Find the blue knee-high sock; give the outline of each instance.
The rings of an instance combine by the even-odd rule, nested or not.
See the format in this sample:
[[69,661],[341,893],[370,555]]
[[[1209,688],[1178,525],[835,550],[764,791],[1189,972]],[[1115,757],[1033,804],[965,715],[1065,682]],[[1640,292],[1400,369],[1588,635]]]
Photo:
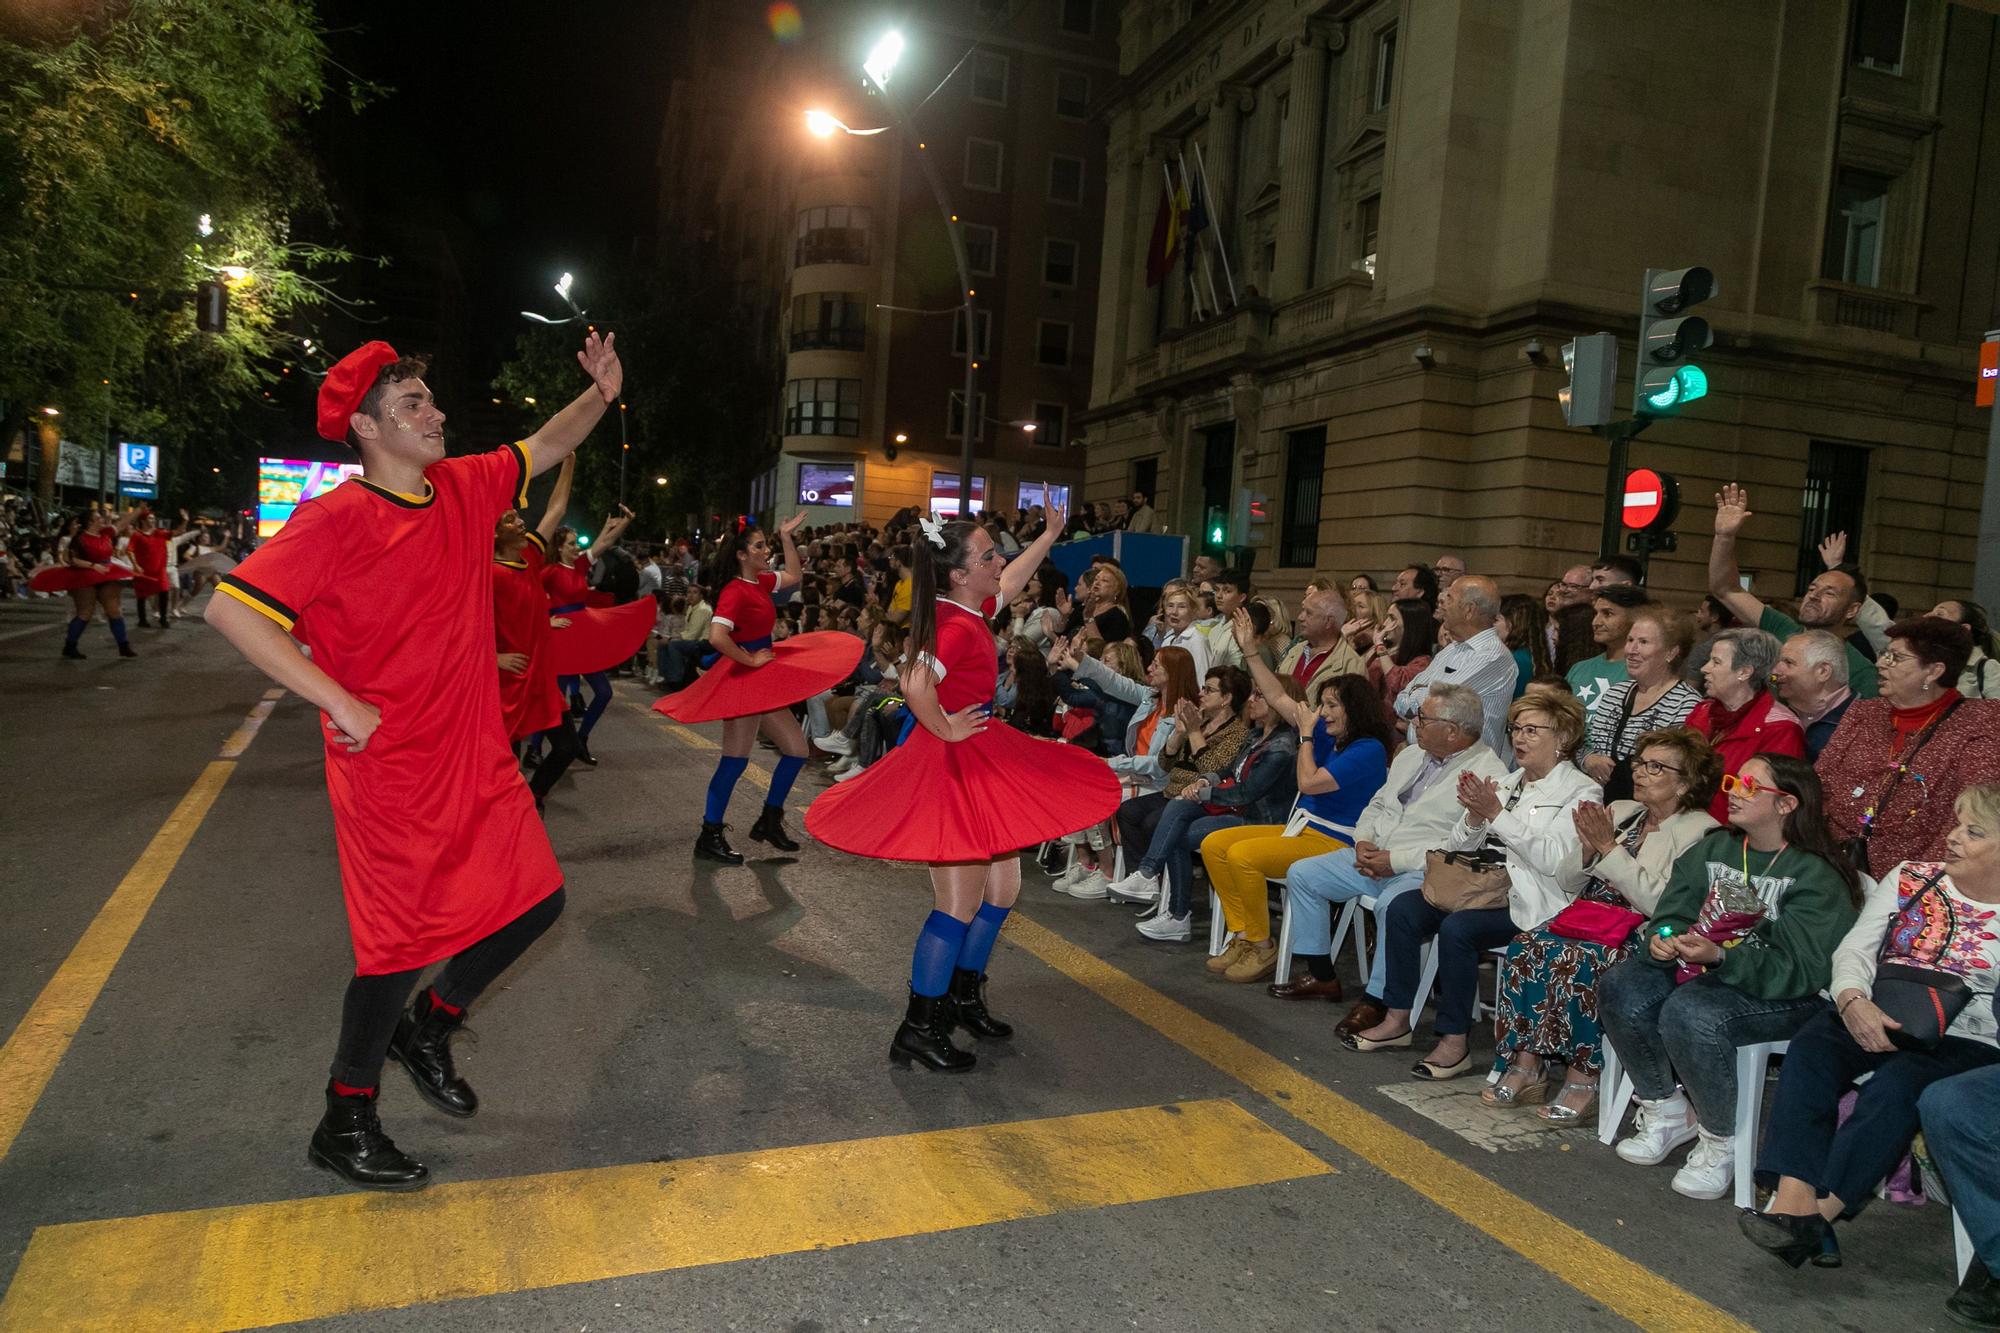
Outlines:
[[748,757],[722,756],[708,786],[703,820],[709,823],[718,823],[722,821],[735,785],[748,764]]
[[124,618],[120,616],[109,619],[108,624],[116,643],[121,646],[127,645],[127,630]]
[[973,921],[969,924],[956,963],[957,968],[977,973],[983,972],[1003,924],[1011,909],[983,902]]
[[88,624],[87,620],[80,618],[71,618],[66,628],[66,647],[73,648],[77,646]]
[[786,755],[780,758],[774,768],[766,801],[766,806],[782,808],[798,774],[806,764],[806,758]]
[[943,912],[934,910],[927,919],[915,945],[912,962],[911,989],[917,995],[931,997],[944,995],[947,991],[968,930],[968,923],[960,921]]

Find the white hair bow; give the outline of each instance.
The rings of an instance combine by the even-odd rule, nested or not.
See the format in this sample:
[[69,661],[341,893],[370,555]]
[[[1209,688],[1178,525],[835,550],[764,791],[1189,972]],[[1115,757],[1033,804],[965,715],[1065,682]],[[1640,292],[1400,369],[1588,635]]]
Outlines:
[[919,522],[920,527],[927,541],[939,549],[945,549],[946,543],[943,533],[943,525],[928,515],[919,515]]

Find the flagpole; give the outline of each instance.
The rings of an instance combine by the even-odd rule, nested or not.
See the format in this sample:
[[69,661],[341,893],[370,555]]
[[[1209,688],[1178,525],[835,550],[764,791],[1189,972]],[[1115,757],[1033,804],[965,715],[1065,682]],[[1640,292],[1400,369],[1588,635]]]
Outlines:
[[[1213,281],[1213,267],[1209,260],[1206,245],[1199,247],[1204,276],[1207,280],[1211,309],[1217,313],[1222,310]],[[1202,231],[1213,225],[1212,199],[1204,190],[1198,201],[1205,200],[1199,212],[1206,221]],[[1184,153],[1178,155],[1184,179],[1196,190],[1202,190],[1202,185],[1188,170]],[[1191,244],[1199,244],[1199,231],[1191,228],[1189,240]]]
[[1221,230],[1219,211],[1216,206],[1216,200],[1210,184],[1201,145],[1198,141],[1195,145],[1196,165],[1209,208],[1210,225],[1216,229],[1217,249],[1224,271],[1233,306],[1238,299],[1227,256],[1226,241]]
[[[1171,172],[1171,164],[1163,160],[1162,169],[1167,195],[1170,218],[1170,229],[1177,237],[1184,225],[1179,209]],[[1202,319],[1200,296],[1192,272],[1183,266],[1190,291],[1192,317]],[[1169,247],[1167,262],[1172,263],[1177,246]]]

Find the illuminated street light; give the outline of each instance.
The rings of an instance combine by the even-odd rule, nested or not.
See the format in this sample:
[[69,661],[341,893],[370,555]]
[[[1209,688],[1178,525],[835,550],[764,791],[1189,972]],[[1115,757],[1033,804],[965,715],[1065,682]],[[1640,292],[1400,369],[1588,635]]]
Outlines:
[[212,216],[206,213],[199,215],[197,226],[198,235],[205,239],[213,234]]
[[553,287],[559,297],[567,301],[573,282],[572,274],[565,271]]
[[53,406],[46,406],[41,409],[44,414],[50,417],[55,417],[60,415],[59,409]]
[[217,266],[215,271],[233,285],[243,285],[252,281],[252,275],[249,269],[238,265]]
[[828,138],[838,132],[853,137],[869,137],[887,132],[888,126],[863,129],[855,129],[824,110],[812,109],[805,113],[806,124],[809,132],[820,138]]
[[527,405],[532,406],[536,405],[537,401],[535,397],[529,396],[524,396],[524,403]]
[[886,86],[905,48],[905,41],[900,32],[892,29],[881,37],[875,44],[864,63],[864,72],[878,89],[886,90]]
[[664,487],[668,484],[668,480],[665,476],[660,476],[655,478],[656,486]]
[[899,432],[893,437],[896,444],[906,444],[909,438],[906,433]]

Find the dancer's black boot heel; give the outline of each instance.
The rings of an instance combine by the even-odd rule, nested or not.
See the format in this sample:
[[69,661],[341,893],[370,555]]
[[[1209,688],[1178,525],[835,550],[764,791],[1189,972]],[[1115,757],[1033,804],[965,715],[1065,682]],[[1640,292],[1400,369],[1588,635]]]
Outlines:
[[724,835],[724,825],[704,821],[693,852],[696,857],[728,865],[742,865],[745,859],[742,854],[734,850]]
[[983,991],[986,974],[960,968],[954,970],[948,997],[954,1023],[982,1039],[1005,1040],[1014,1033],[1011,1025],[994,1017],[987,1008]]
[[427,1167],[404,1154],[382,1131],[373,1094],[341,1096],[330,1084],[326,1092],[326,1113],[310,1139],[308,1161],[330,1171],[354,1185],[370,1189],[404,1191],[420,1189],[429,1182]]
[[411,1009],[400,1018],[389,1048],[389,1056],[404,1066],[421,1096],[437,1109],[460,1118],[473,1116],[478,1110],[478,1097],[465,1081],[456,1075],[449,1044],[452,1035],[463,1025],[463,1014],[453,1015],[434,1004],[427,988],[416,998]]
[[766,843],[782,852],[795,852],[800,850],[800,844],[788,835],[784,826],[782,808],[766,805],[750,831],[751,839]]
[[973,1054],[959,1049],[952,1044],[944,1011],[950,1002],[947,996],[926,997],[911,992],[905,1018],[892,1041],[890,1059],[896,1066],[907,1068],[914,1061],[935,1072],[960,1073],[969,1071],[977,1061]]

